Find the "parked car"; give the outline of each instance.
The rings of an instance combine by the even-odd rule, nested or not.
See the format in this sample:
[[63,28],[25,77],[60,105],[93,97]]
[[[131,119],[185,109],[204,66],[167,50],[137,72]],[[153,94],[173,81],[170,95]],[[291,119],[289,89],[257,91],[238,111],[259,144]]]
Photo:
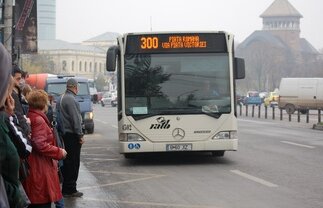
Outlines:
[[239,95],[241,94],[236,94],[236,101],[237,105],[244,105],[244,102],[245,96]]
[[271,106],[269,107],[277,106],[278,104],[279,96],[278,92],[270,92],[268,96],[264,99],[264,104],[266,107]]
[[103,108],[106,105],[111,105],[113,107],[117,106],[117,96],[115,92],[108,92],[104,93],[100,101]]
[[259,92],[257,91],[249,91],[248,90],[247,95],[244,99],[244,105],[260,105],[262,104],[262,100],[260,96],[259,97]]

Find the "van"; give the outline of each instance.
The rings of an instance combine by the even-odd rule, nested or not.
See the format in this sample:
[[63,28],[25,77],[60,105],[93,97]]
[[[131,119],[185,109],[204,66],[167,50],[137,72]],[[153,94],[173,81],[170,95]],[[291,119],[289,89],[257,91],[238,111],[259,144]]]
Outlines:
[[301,113],[306,113],[308,110],[323,109],[323,78],[282,78],[279,89],[279,93],[278,108],[285,109],[288,114],[293,114],[296,110],[300,110]]
[[65,92],[66,88],[66,83],[69,78],[73,78],[77,80],[79,84],[78,94],[76,95],[76,99],[79,103],[83,121],[84,127],[85,132],[90,134],[94,132],[93,109],[88,81],[88,79],[86,78],[70,76],[65,76],[49,74],[30,74],[26,81],[27,84],[31,85],[31,87],[45,90],[48,94],[53,96],[56,103],[61,95]]

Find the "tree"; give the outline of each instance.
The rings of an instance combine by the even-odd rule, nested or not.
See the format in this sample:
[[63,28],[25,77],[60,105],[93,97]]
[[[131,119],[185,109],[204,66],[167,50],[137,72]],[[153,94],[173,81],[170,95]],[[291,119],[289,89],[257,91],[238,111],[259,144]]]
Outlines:
[[107,82],[108,83],[106,78],[101,72],[99,75],[98,73],[97,79],[95,81],[96,87],[98,91],[103,91],[105,86],[107,86]]
[[55,73],[54,68],[54,63],[49,56],[42,54],[33,54],[27,55],[27,54],[21,56],[21,60],[22,64],[21,65],[24,70],[30,73]]

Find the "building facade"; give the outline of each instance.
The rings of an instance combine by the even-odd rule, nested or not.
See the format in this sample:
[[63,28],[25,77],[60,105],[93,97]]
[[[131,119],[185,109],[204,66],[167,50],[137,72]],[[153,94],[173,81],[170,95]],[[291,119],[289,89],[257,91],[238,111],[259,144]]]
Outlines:
[[52,73],[57,74],[73,75],[82,76],[92,79],[96,79],[98,75],[106,75],[106,53],[108,48],[112,45],[117,44],[116,37],[120,34],[116,33],[110,33],[108,32],[80,43],[70,43],[65,41],[57,40],[39,40],[39,54],[47,57],[51,61]]
[[56,38],[56,0],[38,0],[37,3],[37,12],[38,36],[38,40],[55,40]]
[[278,87],[282,77],[305,76],[311,76],[311,74],[315,74],[315,69],[311,69],[312,65],[314,68],[315,63],[318,59],[319,55],[318,51],[304,38],[300,37],[301,28],[300,19],[304,17],[292,6],[288,0],[275,0],[260,16],[262,19],[263,25],[262,30],[256,30],[250,35],[237,47],[236,51],[237,55],[245,59],[246,67],[246,79],[242,81],[244,90],[271,91]]

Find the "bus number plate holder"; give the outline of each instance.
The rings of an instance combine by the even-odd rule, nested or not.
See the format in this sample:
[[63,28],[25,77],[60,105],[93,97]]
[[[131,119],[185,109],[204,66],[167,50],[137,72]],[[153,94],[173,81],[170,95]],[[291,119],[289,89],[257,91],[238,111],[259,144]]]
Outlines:
[[192,149],[192,144],[190,143],[186,143],[184,144],[166,144],[166,151],[191,151]]

